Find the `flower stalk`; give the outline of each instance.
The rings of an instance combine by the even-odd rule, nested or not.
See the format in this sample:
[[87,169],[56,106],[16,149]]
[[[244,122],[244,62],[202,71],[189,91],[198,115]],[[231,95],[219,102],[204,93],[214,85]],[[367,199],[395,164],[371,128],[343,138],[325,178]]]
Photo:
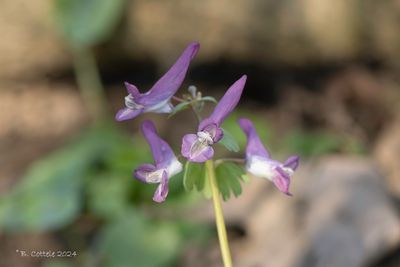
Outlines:
[[104,95],[104,89],[100,77],[99,72],[93,52],[88,48],[84,48],[80,49],[74,49],[74,70],[76,77],[79,89],[82,95],[82,97],[87,107],[91,117],[96,121],[97,121],[107,116],[106,111],[106,99]]
[[216,224],[218,235],[220,246],[221,253],[224,265],[224,267],[232,267],[232,260],[228,241],[225,223],[222,209],[220,195],[215,175],[214,163],[212,159],[205,162],[206,169],[206,173],[210,183],[212,195]]

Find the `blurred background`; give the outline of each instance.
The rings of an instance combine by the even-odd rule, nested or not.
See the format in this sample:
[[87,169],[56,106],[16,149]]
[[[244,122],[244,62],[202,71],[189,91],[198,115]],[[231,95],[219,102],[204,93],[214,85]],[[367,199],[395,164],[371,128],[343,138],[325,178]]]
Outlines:
[[[232,82],[245,73],[249,78],[240,105],[224,125],[239,141],[242,148],[246,141],[235,121],[242,115],[254,120],[261,137],[275,159],[282,160],[292,154],[301,154],[301,163],[290,188],[295,197],[286,197],[265,180],[254,178],[242,185],[243,192],[239,198],[233,197],[223,205],[235,266],[252,267],[355,267],[400,266],[400,106],[400,1],[314,0],[163,1],[159,0],[55,0],[43,1],[13,0],[0,3],[0,199],[0,267],[55,267],[94,266],[115,267],[222,266],[211,203],[197,193],[184,193],[181,176],[171,180],[170,194],[165,204],[157,205],[150,200],[156,186],[144,186],[131,177],[132,170],[141,163],[152,161],[150,151],[137,128],[146,117],[154,120],[162,136],[179,152],[182,135],[195,129],[194,117],[190,112],[180,113],[169,120],[163,115],[146,114],[133,121],[118,123],[113,121],[114,113],[123,105],[124,81],[135,83],[143,93],[167,70],[190,42],[199,40],[201,49],[191,66],[180,94],[193,83],[205,94],[219,98]],[[67,251],[60,257],[39,256],[40,251]],[[236,156],[220,147],[220,156]],[[22,256],[22,250],[31,256]]]

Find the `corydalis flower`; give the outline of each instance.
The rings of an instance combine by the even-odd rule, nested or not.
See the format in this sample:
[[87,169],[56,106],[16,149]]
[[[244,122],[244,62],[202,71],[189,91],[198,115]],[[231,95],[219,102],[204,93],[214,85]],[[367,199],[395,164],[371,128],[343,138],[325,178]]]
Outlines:
[[143,121],[141,128],[145,137],[150,146],[155,163],[155,165],[149,164],[144,164],[138,167],[134,172],[134,176],[141,181],[145,183],[159,183],[152,199],[157,202],[162,202],[166,199],[168,192],[168,182],[171,177],[182,171],[182,164],[178,161],[168,143],[159,137],[154,125],[151,121]]
[[214,152],[212,145],[221,140],[223,136],[223,131],[220,126],[224,120],[233,110],[239,102],[242,92],[246,82],[247,76],[243,75],[240,79],[235,82],[227,91],[215,108],[212,114],[207,118],[202,121],[199,125],[197,134],[188,134],[184,136],[181,151],[182,155],[190,161],[195,162],[204,162],[213,157]]
[[263,145],[251,121],[243,118],[239,120],[239,125],[245,133],[247,137],[246,158],[246,170],[251,174],[258,177],[266,178],[274,183],[277,188],[282,192],[288,195],[292,195],[289,191],[290,179],[299,164],[299,156],[290,156],[283,164],[276,160],[271,159],[270,155]]
[[199,49],[199,43],[195,42],[187,47],[175,63],[153,86],[148,92],[141,94],[136,86],[127,82],[125,84],[128,94],[125,98],[125,108],[119,110],[115,117],[117,121],[132,119],[144,112],[169,113],[174,109],[170,101],[170,100],[182,84],[188,69],[191,61],[195,56]]

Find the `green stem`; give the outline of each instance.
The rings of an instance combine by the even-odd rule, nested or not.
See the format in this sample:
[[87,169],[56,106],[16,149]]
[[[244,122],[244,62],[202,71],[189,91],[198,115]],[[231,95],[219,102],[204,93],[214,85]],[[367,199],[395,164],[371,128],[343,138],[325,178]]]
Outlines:
[[87,107],[91,117],[96,121],[106,116],[106,99],[104,95],[104,90],[101,81],[95,58],[90,48],[85,48],[81,49],[77,49],[73,50],[74,54],[74,68],[75,74],[79,88],[85,104]]
[[175,101],[182,103],[180,102],[185,102],[185,100],[181,98],[174,96],[172,96],[172,99],[177,100]]
[[192,110],[194,113],[199,123],[202,121],[201,115],[199,113],[195,107],[194,108],[192,104]]
[[211,188],[213,201],[214,209],[216,220],[216,225],[219,239],[220,247],[221,252],[224,265],[224,267],[232,267],[232,262],[227,235],[226,228],[224,220],[220,197],[215,175],[214,163],[212,160],[208,160],[205,165],[206,165],[206,169],[208,180],[209,178]]

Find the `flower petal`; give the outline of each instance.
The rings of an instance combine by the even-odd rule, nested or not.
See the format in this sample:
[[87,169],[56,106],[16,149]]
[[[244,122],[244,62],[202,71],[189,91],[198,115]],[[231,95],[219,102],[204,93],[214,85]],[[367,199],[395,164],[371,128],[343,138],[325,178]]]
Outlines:
[[258,156],[266,158],[270,158],[270,156],[268,152],[262,143],[254,127],[252,122],[248,119],[244,118],[240,118],[238,122],[240,126],[246,135],[247,136],[246,157],[249,158],[252,156]]
[[162,175],[162,179],[155,192],[153,196],[153,200],[158,203],[164,202],[168,194],[169,189],[168,186],[168,178],[167,173],[165,170]]
[[141,181],[145,183],[148,183],[147,179],[146,179],[149,175],[151,173],[155,171],[156,171],[156,167],[154,165],[150,164],[143,164],[141,165],[135,169],[134,173],[134,177]]
[[153,105],[156,103],[170,98],[174,95],[181,85],[184,79],[190,64],[191,60],[194,58],[198,51],[200,46],[198,42],[194,42],[189,45],[184,51],[175,63],[154,85],[147,93],[142,95],[138,100],[137,98],[137,103],[144,105]]
[[197,162],[199,163],[204,162],[212,158],[214,154],[214,151],[212,147],[206,144],[200,143],[198,140],[198,136],[194,134],[188,134],[183,137],[182,147],[181,150],[181,154],[190,161],[193,162]]
[[295,155],[294,156],[290,156],[285,162],[283,165],[283,167],[287,167],[292,169],[293,171],[296,170],[299,164],[299,156]]
[[247,76],[243,75],[240,79],[235,82],[226,92],[215,108],[212,114],[201,122],[198,130],[201,131],[210,124],[215,124],[219,127],[227,116],[231,113],[238,103],[240,99],[242,93],[246,82]]
[[117,121],[122,121],[132,119],[141,114],[142,112],[143,114],[143,109],[134,110],[129,108],[122,108],[124,109],[120,109],[116,115],[115,118]]
[[162,164],[166,164],[175,159],[176,158],[171,148],[168,144],[167,142],[166,142],[158,136],[156,129],[154,125],[151,121],[147,120],[145,120],[142,124],[141,128],[144,135],[146,139],[150,146],[156,165]]
[[173,106],[169,101],[165,103],[162,103],[162,105],[151,106],[146,110],[145,108],[145,112],[163,113],[171,113],[173,110]]
[[272,179],[272,181],[279,190],[285,194],[289,196],[293,196],[292,195],[289,191],[290,181],[290,176],[286,174],[284,170],[279,167],[277,167],[276,170],[277,172]]
[[190,156],[190,150],[193,143],[197,141],[197,135],[195,134],[187,134],[183,137],[182,142],[181,153],[185,158],[189,158]]
[[127,82],[124,83],[126,88],[128,92],[128,93],[132,95],[134,99],[139,98],[141,94],[140,93],[137,87],[134,85]]

